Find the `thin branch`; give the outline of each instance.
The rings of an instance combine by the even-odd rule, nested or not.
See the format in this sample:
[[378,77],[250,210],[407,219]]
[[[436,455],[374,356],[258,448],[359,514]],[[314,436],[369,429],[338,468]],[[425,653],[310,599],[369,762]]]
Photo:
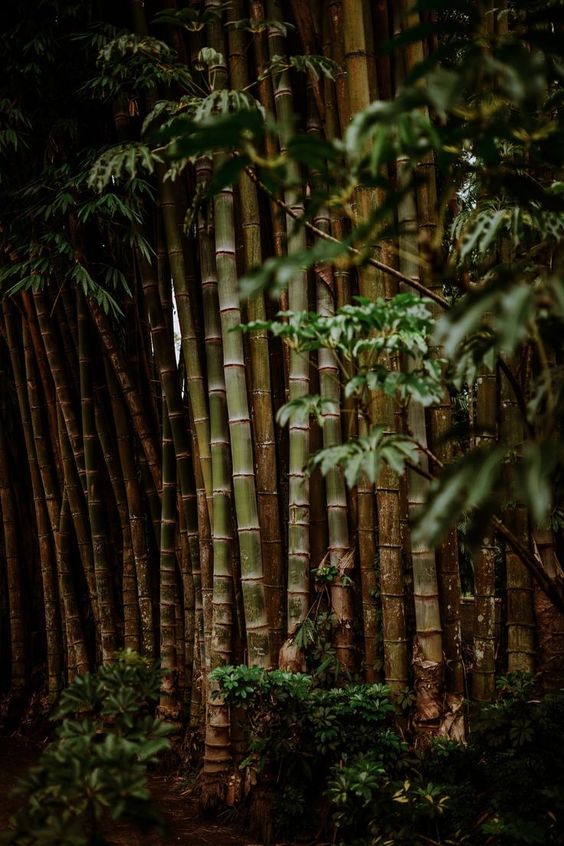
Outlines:
[[536,581],[541,589],[553,603],[559,611],[564,612],[564,585],[561,579],[552,579],[548,577],[540,560],[528,550],[525,546],[500,519],[495,516],[491,518],[495,528],[505,539]]
[[[252,168],[248,167],[245,171],[254,184],[269,196],[272,201],[292,219],[303,223],[306,228],[321,239],[335,243],[343,243],[338,239],[306,220],[303,220],[299,214],[280,198],[275,196],[258,177]],[[434,301],[444,309],[448,309],[450,305],[447,300],[415,279],[409,277],[394,268],[368,256],[366,262],[380,271],[395,278],[424,296]],[[362,257],[361,251],[349,244],[346,248],[351,255]]]

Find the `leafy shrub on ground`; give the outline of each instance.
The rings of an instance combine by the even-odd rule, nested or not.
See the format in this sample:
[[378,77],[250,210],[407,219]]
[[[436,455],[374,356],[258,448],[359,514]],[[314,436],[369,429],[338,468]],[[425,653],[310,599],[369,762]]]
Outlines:
[[101,846],[106,843],[101,831],[101,823],[106,816],[114,820],[130,820],[142,828],[159,827],[159,818],[152,805],[146,777],[148,765],[156,761],[158,754],[169,747],[169,726],[153,715],[153,705],[158,698],[161,681],[160,670],[141,656],[129,651],[120,654],[114,663],[102,667],[95,673],[78,677],[62,694],[53,718],[60,722],[55,739],[44,751],[39,761],[19,783],[17,792],[26,802],[11,820],[10,827],[0,842],[10,846]]
[[336,842],[350,846],[421,846],[437,843],[502,846],[564,843],[564,696],[561,692],[536,700],[531,678],[519,673],[500,680],[498,701],[476,711],[470,722],[470,740],[467,747],[439,737],[425,751],[412,751],[394,727],[394,711],[387,688],[382,685],[348,685],[339,689],[319,690],[310,676],[279,671],[266,672],[257,668],[227,667],[213,671],[226,702],[246,712],[249,754],[242,765],[256,768],[259,787],[271,787],[278,836],[314,835],[322,820],[332,821]]

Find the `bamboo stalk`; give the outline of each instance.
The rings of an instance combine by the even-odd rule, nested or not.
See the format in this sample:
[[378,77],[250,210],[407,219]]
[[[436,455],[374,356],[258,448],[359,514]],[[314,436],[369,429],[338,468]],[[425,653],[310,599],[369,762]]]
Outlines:
[[[474,658],[472,674],[472,697],[479,701],[491,701],[495,694],[495,602],[496,580],[496,550],[493,527],[488,528],[474,562],[474,594],[475,598],[474,613]],[[497,375],[484,370],[477,379],[476,394],[476,444],[486,444],[496,440],[497,392]]]
[[[345,673],[354,673],[356,666],[356,654],[354,638],[354,602],[352,574],[354,562],[349,536],[346,488],[344,477],[341,469],[332,469],[326,476],[326,492],[329,545],[329,562],[337,571],[330,588],[332,609],[337,619],[333,634],[336,656]],[[321,397],[330,402],[332,407],[323,412],[323,447],[328,448],[342,443],[339,370],[335,353],[328,349],[320,349],[318,353],[318,368]],[[373,682],[376,677],[377,651],[378,640],[374,596],[376,585],[376,573],[373,559],[370,568],[361,570],[366,679]],[[323,317],[331,317],[334,313],[334,280],[331,265],[316,268],[316,312]],[[316,227],[328,233],[331,228],[331,219],[327,208],[321,206],[314,220]],[[321,137],[321,127],[311,108],[308,118],[308,133]],[[311,176],[313,183],[323,178],[322,174],[312,171]]]
[[123,638],[124,648],[139,652],[141,643],[140,638],[140,619],[138,601],[138,591],[135,561],[127,501],[119,456],[115,452],[110,426],[97,392],[95,404],[95,421],[97,434],[113,492],[115,505],[119,518],[121,537],[122,584],[121,589],[123,621]]
[[195,312],[190,291],[189,278],[177,217],[177,207],[172,182],[160,178],[160,205],[163,217],[168,253],[169,265],[174,287],[174,291],[181,333],[181,342],[186,371],[189,396],[206,494],[210,502],[212,494],[209,417],[205,393],[205,388],[195,321]]
[[83,625],[76,596],[76,591],[71,566],[71,540],[72,520],[69,503],[65,490],[63,494],[63,500],[61,505],[58,535],[59,539],[58,548],[58,570],[60,590],[63,602],[64,620],[69,651],[72,656],[72,661],[68,669],[68,682],[72,682],[75,673],[81,675],[89,671],[90,665]]
[[69,382],[65,360],[62,354],[60,344],[54,329],[53,322],[48,310],[44,293],[37,291],[33,294],[38,322],[55,388],[58,402],[61,409],[70,444],[72,449],[83,491],[86,493],[86,479],[85,462],[80,425],[75,408],[75,402]]
[[[235,331],[242,321],[240,312],[235,246],[234,206],[233,189],[229,185],[214,196],[215,246],[219,308],[223,349],[223,359],[231,452],[234,500],[241,567],[241,579],[244,609],[248,660],[250,665],[267,667],[272,666],[266,609],[261,537],[257,499],[250,415],[247,388],[243,339],[240,332]],[[208,24],[209,43],[217,50],[224,50],[223,38],[220,21],[216,18]],[[227,68],[225,64],[218,65],[212,69],[213,88],[218,91],[225,86],[227,79]],[[206,8],[212,10],[221,6],[218,0],[206,0]],[[215,165],[220,166],[222,160],[220,155]]]
[[[507,667],[509,672],[520,671],[533,672],[535,660],[535,626],[533,602],[533,586],[530,573],[513,549],[508,545],[505,552],[506,578]],[[500,375],[499,404],[500,436],[505,443],[511,443],[517,450],[523,439],[523,427],[515,395],[505,376]],[[512,492],[510,505],[504,510],[503,521],[513,534],[527,547],[529,546],[529,531],[527,510],[519,496],[519,488],[511,465],[507,465],[505,472],[505,487],[508,492]]]
[[83,443],[87,488],[87,504],[91,537],[96,591],[99,613],[102,662],[111,661],[117,647],[117,635],[114,596],[105,538],[106,534],[105,523],[102,509],[98,441],[96,430],[92,372],[93,368],[88,312],[83,295],[78,291],[77,296],[79,359]]
[[159,710],[167,719],[176,716],[178,709],[176,683],[176,676],[178,659],[176,645],[176,538],[177,516],[176,473],[177,467],[168,410],[163,398],[162,449],[163,462],[162,467],[163,486],[162,490],[161,537],[159,563],[160,655],[160,663],[163,670],[163,677],[159,706]]
[[67,648],[69,655],[67,662],[68,681],[72,681],[75,674],[82,674],[88,670],[89,663],[82,621],[78,609],[75,586],[70,567],[70,537],[72,529],[72,521],[66,489],[63,492],[62,503],[59,508],[59,495],[56,474],[53,467],[49,446],[49,439],[42,420],[42,399],[39,394],[34,365],[32,345],[26,322],[22,324],[25,373],[31,417],[32,432],[51,530],[55,541],[61,610],[61,617],[65,626]]
[[[310,501],[309,484],[304,469],[309,453],[309,422],[300,422],[293,418],[289,424],[288,562],[287,611],[288,635],[293,635],[297,627],[306,618],[310,602],[309,586],[310,554],[309,532],[310,520]],[[279,134],[280,152],[285,153],[289,141],[294,109],[289,73],[285,71],[273,77],[275,111],[281,127]],[[309,394],[309,356],[291,349],[288,376],[288,397],[290,401]],[[291,311],[299,312],[308,310],[308,278],[306,272],[297,272],[288,286],[288,305]],[[286,224],[288,234],[287,249],[289,254],[306,249],[305,230],[294,228],[291,219],[287,217]],[[286,55],[285,41],[277,29],[273,28],[268,31],[268,43],[270,58]],[[285,192],[284,199],[290,210],[299,216],[303,213],[303,205],[299,192],[293,189]],[[268,19],[280,21],[284,19],[278,0],[267,0],[266,6]],[[297,166],[290,161],[288,165],[288,178],[291,184],[300,185],[301,175]]]
[[130,413],[133,425],[142,447],[157,492],[161,490],[160,451],[155,442],[154,435],[146,415],[143,403],[133,383],[123,356],[116,344],[109,320],[97,304],[88,300],[88,306],[104,350],[111,364],[126,404]]
[[39,549],[39,561],[43,594],[43,601],[47,658],[48,699],[51,704],[55,701],[61,688],[62,678],[62,651],[55,560],[55,553],[41,476],[39,469],[31,423],[31,416],[20,349],[16,339],[16,329],[9,305],[4,308],[4,320],[12,369],[29,468],[31,482]]
[[4,427],[0,426],[0,508],[2,521],[4,553],[9,615],[10,659],[10,691],[16,701],[22,697],[26,687],[28,672],[28,653],[26,635],[24,609],[24,589],[18,542],[18,527],[12,487],[10,482],[9,463]]
[[[266,331],[258,330],[249,335],[250,371],[250,395],[251,399],[258,507],[262,547],[268,627],[271,640],[271,656],[275,661],[281,646],[285,629],[285,612],[283,600],[284,580],[277,472],[276,450],[270,369],[270,356]],[[239,183],[239,193],[244,262],[247,269],[260,266],[263,260],[262,255],[260,212],[256,187],[244,173]],[[229,57],[232,86],[238,90],[245,90],[249,83],[244,32],[230,28],[229,35]],[[250,298],[247,305],[248,321],[265,321],[266,309],[263,294]],[[235,21],[243,17],[243,2],[235,0],[228,11],[228,18]]]
[[124,402],[114,373],[108,361],[104,360],[106,377],[110,398],[125,491],[129,516],[131,538],[135,564],[142,647],[144,654],[150,657],[155,656],[155,631],[151,584],[150,566],[145,528],[146,517],[132,445],[131,435]]
[[[439,586],[447,689],[458,697],[464,693],[464,680],[461,653],[460,597],[461,593],[458,554],[458,534],[455,526],[448,533],[436,550],[437,577]],[[422,274],[428,288],[436,294],[442,295],[442,285],[435,281],[432,270],[439,260],[435,254],[440,248],[436,243],[437,217],[436,177],[433,153],[428,153],[416,163],[415,170],[416,178],[415,183],[417,239],[419,252],[424,260]],[[431,407],[428,412],[428,434],[432,451],[443,464],[452,460],[453,449],[449,437],[452,426],[452,411],[449,391],[445,388],[441,402]],[[409,74],[424,57],[423,43],[415,40],[404,48],[404,71]],[[420,23],[419,13],[415,12],[408,0],[401,0],[402,27],[415,26]],[[396,85],[403,81],[403,71],[400,67],[400,57],[396,77]],[[431,308],[436,319],[440,314],[439,306],[435,302]],[[441,357],[443,351],[438,347],[433,351],[437,357]]]

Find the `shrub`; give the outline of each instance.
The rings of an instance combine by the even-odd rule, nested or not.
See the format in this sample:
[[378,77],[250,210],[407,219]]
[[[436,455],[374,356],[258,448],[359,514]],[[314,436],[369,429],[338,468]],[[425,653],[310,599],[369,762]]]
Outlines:
[[335,842],[349,846],[422,846],[439,842],[459,846],[509,846],[513,844],[560,844],[564,842],[564,699],[562,692],[536,700],[531,677],[518,673],[499,680],[498,701],[477,710],[471,720],[469,745],[465,746],[437,737],[424,752],[411,750],[394,725],[394,709],[385,685],[350,685],[332,690],[320,690],[311,676],[241,667],[224,667],[213,672],[227,703],[246,711],[249,753],[242,765],[256,768],[259,788],[271,787],[276,834],[288,838],[299,833],[310,837],[324,820],[331,821]]
[[91,846],[105,844],[100,824],[106,816],[114,820],[131,820],[141,827],[159,826],[159,819],[151,803],[147,780],[147,768],[169,744],[166,738],[170,727],[152,714],[152,704],[158,699],[161,677],[160,670],[145,659],[131,651],[119,655],[114,663],[104,666],[95,673],[78,677],[62,694],[53,718],[60,722],[54,741],[45,749],[39,761],[19,783],[17,792],[26,802],[11,820],[10,829],[0,841],[11,846]]

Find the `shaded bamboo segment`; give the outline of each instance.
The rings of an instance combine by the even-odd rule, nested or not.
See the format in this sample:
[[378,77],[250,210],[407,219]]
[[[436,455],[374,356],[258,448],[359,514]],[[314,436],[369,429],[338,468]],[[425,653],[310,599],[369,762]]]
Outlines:
[[121,351],[118,346],[109,320],[97,304],[89,299],[88,304],[93,321],[98,331],[100,341],[111,365],[130,414],[134,429],[139,439],[155,488],[159,492],[161,488],[160,451],[155,442],[154,433],[149,421],[144,404],[130,376],[126,362]]
[[[336,36],[335,26],[338,20],[343,27],[343,57],[346,70],[346,99],[341,100],[341,119],[348,122],[354,114],[363,109],[372,101],[374,92],[374,80],[369,71],[369,37],[367,31],[370,10],[364,0],[346,0],[340,5],[332,6],[333,29]],[[368,604],[365,590],[371,591],[377,553],[375,528],[378,520],[373,486],[362,473],[357,486],[357,539],[364,605]],[[353,226],[369,215],[378,204],[381,198],[378,192],[356,187],[352,198]],[[359,289],[361,295],[373,301],[384,293],[384,285],[382,277],[370,267],[364,267],[359,270]],[[359,437],[367,436],[370,425],[383,423],[383,412],[381,397],[372,395],[369,402],[370,415],[368,419],[360,412],[356,425]],[[365,633],[376,654],[376,641],[372,628],[373,608],[362,608],[368,612],[364,621]],[[366,664],[368,672],[373,672],[374,661],[371,655]]]
[[[558,610],[546,595],[535,584],[534,601],[534,608],[536,628],[538,668],[543,690],[550,691],[561,689],[564,682],[564,614]],[[533,532],[535,550],[542,562],[545,571],[550,578],[562,578],[563,574],[557,553],[553,530],[547,527],[539,527]]]
[[106,545],[106,529],[102,504],[98,439],[96,430],[93,385],[93,362],[91,348],[89,313],[83,295],[78,291],[77,297],[79,360],[82,424],[82,431],[87,487],[87,504],[93,556],[96,592],[99,614],[101,653],[103,662],[110,661],[118,646],[116,622],[115,601]]
[[[309,610],[310,548],[309,540],[310,508],[309,483],[304,470],[309,454],[309,421],[301,421],[295,417],[289,422],[288,509],[288,554],[287,615],[288,635],[293,635],[297,627],[305,618]],[[275,112],[281,127],[279,135],[280,150],[284,154],[289,140],[294,110],[289,72],[283,71],[273,77]],[[288,399],[292,401],[309,394],[309,356],[291,349],[288,378]],[[303,312],[308,310],[308,278],[306,272],[296,272],[288,286],[288,306],[292,312]],[[286,225],[288,234],[287,249],[289,254],[303,250],[306,245],[305,232],[302,228],[296,229],[291,218],[287,216]],[[269,58],[286,55],[286,47],[279,30],[271,28],[268,33]],[[303,206],[299,191],[292,189],[285,192],[284,200],[293,213],[302,214]],[[284,20],[278,0],[267,0],[266,7],[268,19],[275,21]],[[291,184],[299,185],[301,181],[300,169],[290,161],[288,165],[288,176]]]
[[59,439],[64,475],[64,489],[68,498],[71,514],[83,572],[87,587],[91,613],[94,621],[98,652],[100,646],[99,641],[100,619],[97,593],[94,561],[87,509],[82,492],[71,447],[66,430],[60,407],[58,405],[59,433]]
[[[28,334],[36,365],[41,387],[42,405],[46,414],[49,438],[59,489],[63,486],[62,458],[59,442],[59,429],[56,394],[43,343],[37,322],[35,310],[30,293],[24,291],[21,295],[21,302],[25,316],[24,327]],[[48,506],[52,507],[48,497]]]
[[205,387],[195,321],[195,308],[190,290],[190,275],[186,264],[180,229],[177,218],[177,205],[172,182],[160,178],[160,205],[164,223],[170,272],[173,281],[175,298],[181,334],[181,345],[186,371],[189,398],[193,419],[206,496],[211,501],[212,492],[209,417],[205,393]]
[[78,607],[75,583],[72,575],[70,558],[72,525],[72,520],[66,490],[63,491],[62,501],[59,506],[59,497],[58,484],[49,445],[49,438],[44,426],[42,415],[42,399],[39,393],[34,363],[33,351],[28,329],[24,321],[22,328],[25,374],[30,412],[33,441],[49,519],[51,533],[54,538],[58,584],[60,613],[66,635],[67,655],[67,677],[70,682],[76,674],[82,674],[90,668],[82,621]]
[[121,608],[123,615],[123,648],[139,651],[141,646],[137,580],[134,554],[126,495],[119,458],[114,448],[113,438],[107,417],[98,396],[95,401],[95,419],[97,435],[114,496],[114,503],[118,514],[121,533],[121,562],[122,568],[121,591]]
[[[337,15],[343,29],[343,54],[347,75],[347,120],[367,106],[373,99],[375,80],[370,73],[368,33],[366,28],[370,11],[364,0],[344,0],[341,7],[333,6],[332,15]],[[378,639],[375,629],[377,610],[370,598],[375,592],[375,570],[377,551],[375,530],[378,518],[373,486],[363,473],[358,482],[357,491],[357,540],[362,590],[365,644],[369,649],[369,654],[365,659],[367,676],[372,675],[377,661]],[[381,200],[379,192],[356,187],[352,198],[353,226],[368,217]],[[359,270],[359,287],[361,296],[373,301],[384,293],[384,280],[372,267],[364,267]],[[359,437],[366,437],[370,425],[383,422],[382,398],[374,394],[369,399],[370,419],[360,412],[357,423]],[[342,102],[341,111],[346,103]]]
[[[464,679],[461,652],[460,598],[461,594],[457,528],[453,527],[438,546],[436,552],[437,577],[439,586],[445,660],[445,681],[448,692],[461,696],[464,691]],[[439,262],[438,252],[442,246],[436,242],[437,222],[437,199],[435,163],[433,153],[426,153],[415,165],[415,185],[417,245],[421,261],[420,274],[427,287],[433,292],[442,295],[442,287],[439,276],[431,271]],[[449,436],[452,428],[452,409],[449,390],[445,387],[441,402],[430,407],[427,413],[429,443],[433,452],[442,464],[448,464],[453,458],[453,446]],[[424,47],[421,41],[416,40],[404,47],[402,57],[398,56],[396,79],[396,86],[424,59]],[[394,22],[400,23],[400,31],[421,24],[420,15],[407,0],[400,0],[400,14]],[[441,314],[439,306],[434,302],[430,307],[436,320]],[[441,348],[435,348],[434,355],[441,357]]]
[[146,510],[139,481],[126,409],[115,375],[108,361],[104,360],[106,379],[108,386],[116,435],[116,439],[127,503],[136,576],[141,636],[141,644],[144,654],[152,658],[155,654],[155,632],[149,556],[146,534]]
[[[427,544],[411,541],[411,548],[416,634],[413,657],[418,719],[422,727],[430,725],[440,717],[442,709],[443,651],[441,617],[435,553]],[[419,265],[416,224],[417,216],[414,193],[408,189],[404,193],[398,205],[398,218],[400,257],[400,268],[404,274],[419,281]],[[412,401],[408,406],[406,423],[408,430],[419,446],[419,466],[424,473],[428,473],[427,444],[427,432],[424,408]],[[428,477],[421,475],[413,469],[408,469],[407,482],[408,512],[412,520],[426,500],[429,484]],[[404,161],[398,160],[398,184],[401,189],[409,178]],[[409,368],[412,364],[406,361],[403,366]]]
[[[147,309],[154,352],[155,363],[167,409],[167,415],[173,440],[176,458],[178,486],[185,516],[186,524],[195,536],[195,542],[189,546],[192,559],[200,555],[198,541],[198,526],[195,499],[194,479],[192,469],[190,436],[180,390],[180,384],[173,339],[162,304],[157,280],[149,263],[142,260],[140,269],[143,289]],[[196,435],[196,444],[200,443]],[[189,381],[188,385],[189,391],[191,386]]]
[[28,679],[28,654],[25,625],[24,602],[24,588],[18,540],[18,523],[14,500],[14,495],[10,481],[10,461],[7,451],[6,435],[3,426],[0,426],[0,508],[2,523],[3,545],[3,554],[5,565],[9,622],[10,666],[10,692],[16,702],[24,695]]
[[[326,478],[326,491],[329,546],[329,562],[336,570],[331,589],[331,605],[336,618],[333,635],[336,656],[341,667],[348,672],[355,672],[356,658],[354,630],[354,610],[353,583],[351,575],[355,559],[350,546],[345,482],[341,468],[330,470]],[[338,370],[334,353],[329,350],[320,350],[318,360],[321,396],[331,402],[331,408],[323,412],[323,447],[328,448],[342,443]],[[375,581],[365,575],[362,582],[366,674],[369,681],[374,679],[373,671],[376,663],[377,651],[376,619],[374,613],[374,596],[369,592],[377,587]],[[324,280],[317,279],[317,308],[320,315],[329,316],[334,312],[332,298]]]
[[184,616],[183,625],[184,642],[183,647],[183,661],[185,677],[183,695],[185,706],[190,702],[192,691],[195,654],[196,612],[196,602],[194,580],[191,565],[187,531],[182,507],[179,509],[180,577],[182,587],[183,603],[182,611]]
[[[411,538],[410,553],[412,567],[415,622],[415,639],[412,658],[416,696],[417,723],[422,730],[433,729],[443,712],[443,639],[439,589],[435,551],[423,542],[415,542]],[[405,275],[419,282],[421,271],[418,237],[419,221],[415,190],[411,184],[413,175],[410,161],[401,155],[396,161],[398,189],[404,193],[398,203],[397,218],[399,237],[399,267]],[[407,429],[419,446],[418,462],[422,475],[410,468],[407,473],[407,509],[411,521],[426,501],[429,486],[428,475],[429,468],[427,456],[428,437],[424,407],[411,401],[407,409],[406,422]],[[394,32],[400,32],[406,21],[402,19],[402,6],[393,18]],[[403,80],[404,70],[402,58],[398,57],[396,64],[396,86]],[[401,366],[410,369],[412,361],[404,361]],[[411,64],[409,54],[405,64]]]
[[[249,333],[250,375],[250,395],[252,410],[252,427],[255,462],[258,509],[261,535],[265,596],[269,635],[271,640],[271,660],[276,661],[285,632],[284,577],[282,540],[277,472],[277,466],[268,338],[266,331],[260,329]],[[259,204],[256,187],[245,172],[239,182],[239,194],[244,263],[248,270],[262,265],[263,261]],[[232,86],[237,90],[245,90],[249,82],[244,32],[236,29],[229,29],[229,61]],[[247,306],[248,321],[265,321],[266,309],[263,294],[250,297]],[[243,2],[236,0],[228,10],[228,18],[234,21],[243,18]]]
[[[518,671],[533,672],[535,663],[535,625],[533,599],[533,586],[530,573],[514,550],[508,545],[505,551],[506,582],[507,667],[509,672]],[[514,391],[505,374],[499,374],[499,405],[500,437],[518,451],[523,438],[523,424]],[[527,509],[520,500],[518,485],[513,466],[508,464],[505,469],[505,486],[511,502],[504,512],[503,521],[518,539],[528,548],[529,544],[529,529]]]
[[87,487],[84,452],[80,424],[75,408],[75,402],[69,382],[65,361],[44,294],[40,292],[34,292],[33,296],[39,326],[58,401],[62,414],[84,494]]
[[34,441],[28,395],[25,382],[21,350],[17,340],[14,319],[7,305],[4,310],[4,319],[11,363],[30,475],[39,550],[39,563],[43,593],[42,599],[44,612],[47,661],[47,679],[48,697],[50,704],[56,700],[62,684],[62,651],[54,542]]
[[[358,533],[360,552],[360,568],[369,591],[378,550],[380,569],[380,588],[382,611],[382,632],[385,680],[395,692],[402,690],[408,686],[407,637],[405,623],[404,579],[400,530],[401,522],[399,478],[387,467],[382,470],[376,484],[376,513],[374,507],[374,491],[363,479],[358,486]],[[343,0],[342,4],[332,4],[333,31],[338,21],[342,20],[344,58],[347,71],[346,101],[347,113],[350,117],[369,105],[375,94],[375,75],[370,72],[373,60],[372,19],[370,4],[357,0]],[[372,267],[361,268],[359,281],[361,295],[373,300],[380,296],[388,297],[395,293],[395,287]],[[392,432],[398,427],[392,399],[374,393],[369,400],[369,423],[385,426],[387,431]],[[356,223],[367,218],[381,203],[383,198],[379,190],[356,189],[353,199]],[[359,434],[366,434],[366,420],[360,419]],[[341,96],[340,114],[343,121],[345,105]],[[378,530],[377,546],[373,531],[376,521]],[[376,246],[373,250],[378,256],[382,248]],[[388,361],[389,366],[398,366],[396,361]],[[376,642],[372,648],[376,654]]]
[[176,461],[170,423],[165,399],[163,399],[162,428],[162,474],[163,482],[161,502],[161,532],[159,562],[159,600],[160,662],[163,672],[159,709],[163,716],[170,718],[176,715],[178,709],[176,683],[177,668],[178,664],[176,630],[176,542],[177,514]]
[[[343,473],[340,468],[334,468],[326,475],[326,492],[329,562],[335,569],[330,591],[332,610],[336,619],[333,632],[335,652],[340,665],[346,673],[353,673],[356,668],[356,655],[354,629],[354,602],[352,573],[354,566],[354,554],[350,547],[346,489]],[[329,448],[342,443],[339,369],[335,353],[328,349],[320,349],[318,353],[318,365],[320,396],[329,403],[323,413],[323,448]],[[373,559],[371,568],[361,571],[361,579],[366,675],[367,679],[375,680],[378,648],[377,616],[375,610],[376,573]],[[316,268],[316,310],[321,317],[334,316],[334,279],[332,266],[325,264]],[[331,233],[331,220],[327,207],[321,207],[314,218],[315,225],[323,232]],[[310,113],[308,119],[308,133],[321,137],[321,127],[310,103]],[[312,170],[312,180],[322,179],[322,174]]]
[[[478,701],[491,701],[495,694],[495,669],[496,665],[495,624],[496,566],[497,552],[493,528],[489,526],[474,560],[474,608],[472,690],[472,697]],[[497,394],[497,373],[483,370],[478,378],[476,388],[475,418],[476,444],[496,443]]]
[[57,561],[57,569],[62,611],[66,635],[67,655],[67,678],[69,683],[78,675],[82,675],[90,669],[90,663],[85,640],[84,630],[77,600],[71,564],[71,547],[72,521],[69,504],[65,491],[63,491],[58,532]]
[[408,648],[405,608],[406,601],[402,554],[401,521],[401,499],[398,475],[387,467],[382,469],[378,482],[376,493],[378,516],[378,546],[380,570],[380,595],[382,610],[382,643],[384,658],[384,678],[394,696],[409,687]]

